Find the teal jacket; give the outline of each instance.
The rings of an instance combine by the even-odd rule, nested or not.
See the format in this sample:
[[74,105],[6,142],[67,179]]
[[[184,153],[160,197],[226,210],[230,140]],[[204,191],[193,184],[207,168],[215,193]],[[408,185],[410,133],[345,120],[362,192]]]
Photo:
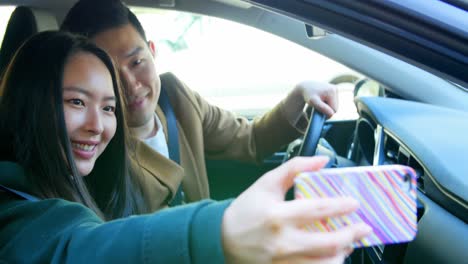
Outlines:
[[[221,223],[224,212],[230,201],[217,202],[206,200],[184,206],[163,210],[153,214],[133,216],[104,223],[96,214],[83,205],[60,199],[48,199],[36,201],[28,201],[8,192],[0,191],[0,263],[149,263],[224,263],[221,235]],[[8,162],[0,162],[0,184],[26,193],[28,189],[23,170],[14,163]]]

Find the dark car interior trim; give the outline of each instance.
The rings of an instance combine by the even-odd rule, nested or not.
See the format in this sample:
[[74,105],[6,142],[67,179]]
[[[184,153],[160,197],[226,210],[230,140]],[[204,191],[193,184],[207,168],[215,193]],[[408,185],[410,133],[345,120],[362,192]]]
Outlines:
[[[440,29],[434,32],[429,32],[427,27],[413,32],[398,29],[397,25],[388,23],[390,20],[384,22],[378,21],[373,17],[379,17],[379,8],[371,8],[364,10],[360,7],[369,5],[368,1],[347,1],[337,0],[333,1],[319,0],[312,1],[306,0],[292,0],[288,1],[274,0],[251,0],[247,2],[257,3],[267,9],[292,16],[306,22],[340,34],[399,58],[410,63],[427,70],[461,85],[468,86],[468,55],[466,41],[450,34],[445,34],[438,39]],[[420,21],[408,20],[404,23],[418,29]],[[398,17],[398,14],[393,14],[388,9],[385,15]],[[426,32],[431,36],[429,41]],[[438,45],[443,42],[446,46]],[[364,6],[359,2],[366,2]],[[448,57],[447,52],[452,53]]]

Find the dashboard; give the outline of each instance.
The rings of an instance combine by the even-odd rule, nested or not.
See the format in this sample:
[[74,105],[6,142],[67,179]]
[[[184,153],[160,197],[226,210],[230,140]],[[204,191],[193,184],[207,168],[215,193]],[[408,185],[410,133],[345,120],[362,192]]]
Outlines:
[[[368,252],[374,262],[383,260],[388,250],[393,259],[398,254],[401,258],[397,263],[429,262],[434,263],[455,263],[467,258],[468,232],[467,226],[468,218],[468,173],[466,169],[468,144],[468,113],[451,109],[416,102],[384,97],[356,97],[356,105],[360,116],[357,123],[349,158],[359,165],[370,165],[399,164],[411,166],[418,173],[418,234],[415,240],[408,244],[385,247],[368,248]],[[399,254],[394,253],[399,250]]]

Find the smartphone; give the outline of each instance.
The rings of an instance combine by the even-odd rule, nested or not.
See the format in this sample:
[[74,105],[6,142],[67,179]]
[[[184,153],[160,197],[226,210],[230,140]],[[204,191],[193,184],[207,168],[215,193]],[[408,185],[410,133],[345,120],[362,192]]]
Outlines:
[[380,166],[371,166],[324,169],[314,172],[303,172],[296,177],[294,185],[295,199],[327,197],[350,196],[360,201],[360,207],[354,212],[345,216],[330,218],[307,225],[306,229],[315,232],[325,232],[339,229],[350,224],[364,222],[373,228],[372,234],[353,244],[355,248],[386,244],[402,243],[412,241],[417,234],[416,193],[416,173],[411,167],[400,165],[384,165]]

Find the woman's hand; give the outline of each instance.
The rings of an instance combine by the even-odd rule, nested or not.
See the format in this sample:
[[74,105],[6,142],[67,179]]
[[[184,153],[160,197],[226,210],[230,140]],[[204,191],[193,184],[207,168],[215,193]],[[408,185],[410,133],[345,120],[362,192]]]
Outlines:
[[358,208],[358,202],[351,198],[304,199],[289,201],[284,201],[285,194],[292,185],[295,177],[299,172],[319,170],[327,163],[328,159],[324,157],[296,157],[276,169],[265,174],[235,200],[226,211],[223,220],[222,228],[224,253],[227,263],[253,263],[257,264],[270,263],[342,263],[345,257],[352,252],[351,244],[367,235],[371,232],[371,228],[365,224],[353,225],[334,232],[320,232],[312,233],[303,229],[303,226],[317,220],[350,213]]

